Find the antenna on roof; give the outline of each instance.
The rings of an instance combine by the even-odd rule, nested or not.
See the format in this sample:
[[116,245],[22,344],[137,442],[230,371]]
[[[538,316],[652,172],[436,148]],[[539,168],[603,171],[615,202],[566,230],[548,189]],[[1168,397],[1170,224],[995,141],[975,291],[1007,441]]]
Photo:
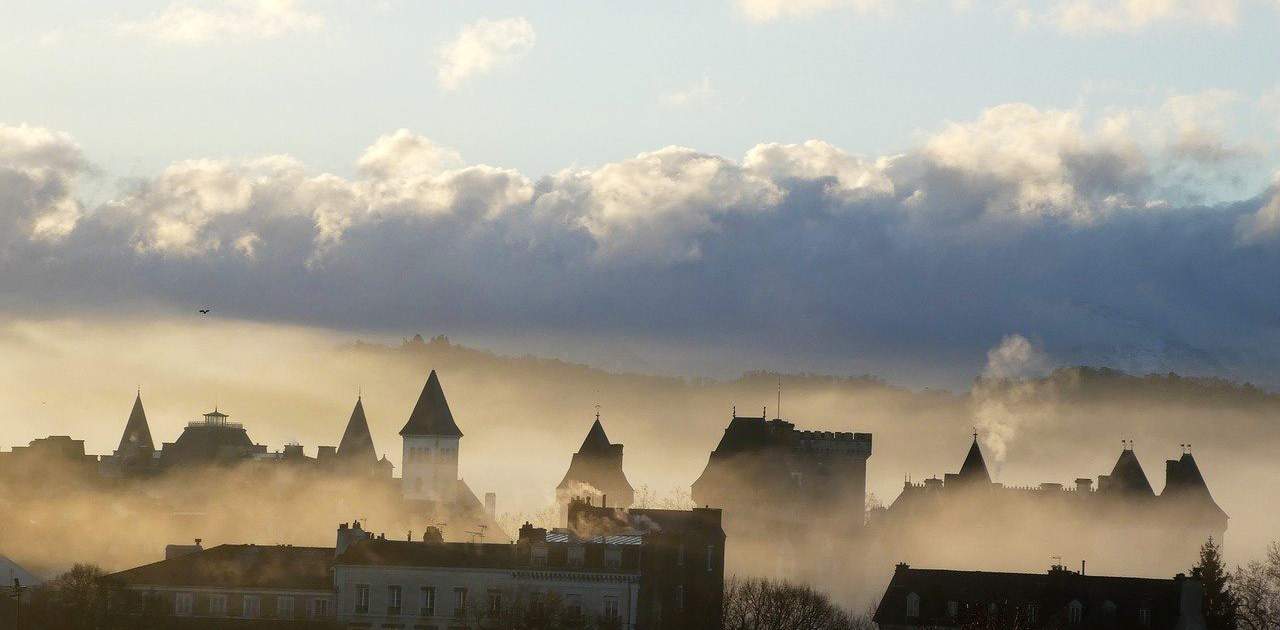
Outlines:
[[777,414],[780,419],[781,417],[781,380],[779,375],[777,383]]
[[600,412],[601,406],[598,402],[594,404],[595,412],[595,420],[598,422],[600,418]]
[[762,419],[767,419],[767,405],[762,407]]

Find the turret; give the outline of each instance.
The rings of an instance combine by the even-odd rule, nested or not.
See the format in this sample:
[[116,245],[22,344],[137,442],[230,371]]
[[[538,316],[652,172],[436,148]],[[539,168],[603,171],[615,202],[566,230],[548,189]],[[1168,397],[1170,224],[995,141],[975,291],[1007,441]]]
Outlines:
[[634,490],[623,472],[623,444],[612,444],[606,435],[597,412],[595,421],[577,452],[572,455],[570,466],[556,490],[562,526],[567,524],[569,502],[575,498],[587,498],[603,505],[607,498],[611,507],[629,508],[634,500]]
[[358,467],[366,471],[372,472],[378,461],[362,402],[362,397],[358,397],[336,452],[337,456],[341,462],[354,468]]

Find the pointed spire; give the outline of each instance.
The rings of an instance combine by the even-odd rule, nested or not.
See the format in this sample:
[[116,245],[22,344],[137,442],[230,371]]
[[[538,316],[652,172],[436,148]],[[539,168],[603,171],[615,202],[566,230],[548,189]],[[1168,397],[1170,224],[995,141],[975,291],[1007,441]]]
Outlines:
[[968,481],[979,481],[987,483],[991,483],[991,479],[985,461],[978,443],[976,430],[975,430],[972,444],[960,469],[958,476],[961,480]]
[[373,463],[378,460],[362,403],[362,396],[358,398],[338,447],[336,455],[348,461],[364,463]]
[[456,424],[450,410],[435,370],[432,370],[406,425],[399,432],[400,436],[419,435],[462,437],[462,433]]
[[154,445],[139,390],[136,397],[117,451],[124,452],[133,449],[154,450]]
[[580,453],[588,453],[595,452],[604,453],[609,451],[611,444],[607,436],[597,415],[596,419],[583,442],[579,450]]

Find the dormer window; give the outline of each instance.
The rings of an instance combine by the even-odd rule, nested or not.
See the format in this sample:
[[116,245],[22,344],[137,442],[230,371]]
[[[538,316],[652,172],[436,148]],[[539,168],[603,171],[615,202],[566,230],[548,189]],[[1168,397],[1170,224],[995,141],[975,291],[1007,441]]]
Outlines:
[[1068,606],[1068,622],[1074,624],[1078,624],[1082,622],[1083,618],[1083,604],[1077,600],[1073,600]]
[[907,595],[906,602],[906,617],[909,619],[918,619],[920,616],[920,612],[921,600],[919,595],[913,592]]

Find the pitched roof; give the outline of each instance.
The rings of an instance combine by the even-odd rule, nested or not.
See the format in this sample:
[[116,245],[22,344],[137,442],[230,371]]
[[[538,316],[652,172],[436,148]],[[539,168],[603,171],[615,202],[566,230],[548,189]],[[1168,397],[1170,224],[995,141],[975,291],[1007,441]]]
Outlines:
[[958,474],[959,478],[966,481],[982,481],[990,484],[991,479],[975,435],[967,455],[962,465]]
[[572,488],[578,484],[585,484],[606,495],[613,498],[615,504],[628,508],[634,499],[634,490],[622,469],[622,444],[610,444],[598,416],[578,452],[572,455],[570,466],[558,486],[558,490]]
[[154,446],[145,412],[139,392],[134,403],[119,444],[118,450],[122,452],[131,449],[139,449],[154,450]]
[[[906,619],[908,595],[914,593],[918,598],[920,614],[912,624],[924,627],[935,621],[954,626],[957,621],[949,616],[948,602],[981,608],[990,602],[1021,607],[1025,603],[1038,603],[1045,620],[1051,619],[1074,599],[1084,605],[1086,622],[1101,620],[1091,616],[1101,611],[1108,600],[1122,611],[1135,613],[1138,607],[1147,607],[1153,616],[1152,628],[1171,628],[1178,617],[1181,586],[1180,580],[1083,575],[1061,568],[1038,574],[930,569],[919,569],[899,565],[876,610],[874,621],[886,625]],[[1100,627],[1087,622],[1086,627]]]
[[609,452],[611,444],[606,435],[598,416],[597,414],[595,421],[584,440],[578,452],[583,453],[591,452],[604,453]]
[[416,404],[406,424],[399,432],[400,436],[421,435],[460,437],[464,436],[455,422],[442,390],[436,371],[432,370]]
[[337,450],[337,455],[352,462],[367,463],[372,464],[378,461],[375,449],[362,403],[362,399],[358,398],[344,432]]
[[221,545],[200,552],[181,556],[116,573],[110,576],[129,585],[155,585],[196,587],[292,589],[329,591],[333,588],[331,570],[334,554],[334,548],[243,545]]
[[1217,505],[1212,496],[1194,458],[1191,453],[1187,452],[1182,454],[1179,460],[1169,460],[1167,470],[1166,485],[1160,497],[1185,497],[1202,501],[1210,505],[1217,512],[1225,517],[1225,512]]
[[1122,451],[1109,476],[1108,487],[1113,490],[1128,493],[1136,493],[1153,497],[1154,492],[1133,450],[1126,447]]

